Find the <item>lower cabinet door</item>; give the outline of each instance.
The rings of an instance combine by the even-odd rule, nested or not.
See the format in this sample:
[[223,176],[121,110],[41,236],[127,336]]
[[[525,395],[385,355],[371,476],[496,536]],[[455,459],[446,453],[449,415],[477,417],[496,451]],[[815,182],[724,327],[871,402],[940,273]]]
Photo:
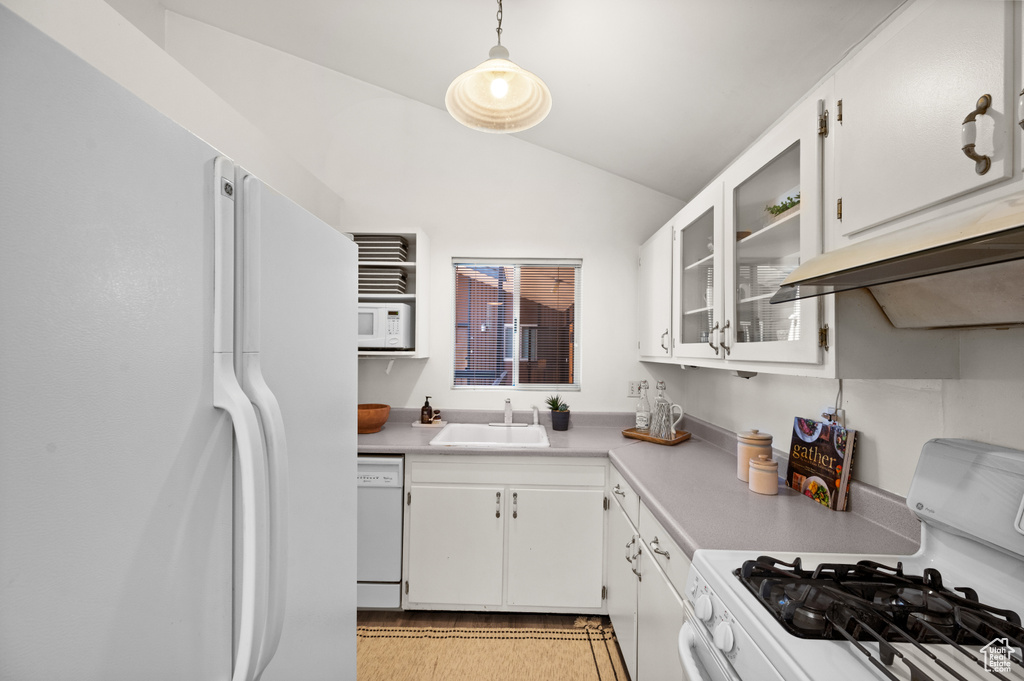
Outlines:
[[632,570],[640,542],[639,535],[627,516],[617,503],[612,503],[610,513],[606,547],[607,593],[607,609],[630,679],[637,680],[637,576]]
[[666,680],[670,679],[681,680],[686,679],[678,654],[678,635],[685,616],[683,603],[659,567],[647,556],[645,547],[641,568],[642,578],[639,585],[637,642],[637,675],[633,677],[636,681]]
[[506,516],[505,490],[501,487],[412,485],[409,507],[409,553],[407,565],[408,603],[488,606],[500,606],[502,602],[503,539]]
[[542,489],[510,488],[508,492],[508,605],[577,608],[601,608],[603,601],[602,594],[604,515],[604,490]]

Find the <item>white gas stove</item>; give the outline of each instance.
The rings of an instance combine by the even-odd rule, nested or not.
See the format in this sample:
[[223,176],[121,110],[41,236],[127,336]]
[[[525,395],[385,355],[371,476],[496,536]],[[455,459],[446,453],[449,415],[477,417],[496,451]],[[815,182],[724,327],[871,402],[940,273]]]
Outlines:
[[921,549],[912,556],[767,552],[699,550],[695,553],[685,595],[691,609],[679,637],[680,656],[691,681],[724,679],[801,681],[806,680],[909,679],[913,681],[1023,679],[1024,613],[1024,452],[963,440],[933,440],[925,444],[906,503],[923,520]]

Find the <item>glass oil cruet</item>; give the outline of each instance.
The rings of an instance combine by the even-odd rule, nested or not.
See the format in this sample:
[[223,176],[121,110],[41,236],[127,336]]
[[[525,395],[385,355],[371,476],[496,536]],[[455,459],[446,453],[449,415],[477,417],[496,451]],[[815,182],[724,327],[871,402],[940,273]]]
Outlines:
[[639,387],[640,395],[636,408],[635,429],[638,433],[648,433],[650,429],[651,417],[651,409],[649,401],[647,397],[648,381],[642,380]]

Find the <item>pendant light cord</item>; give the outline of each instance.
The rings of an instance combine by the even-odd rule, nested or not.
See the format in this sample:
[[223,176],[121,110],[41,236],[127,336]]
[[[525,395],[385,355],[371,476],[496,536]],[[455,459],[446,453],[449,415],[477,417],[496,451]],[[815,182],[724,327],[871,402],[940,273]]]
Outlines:
[[496,16],[498,25],[496,30],[497,34],[497,44],[501,46],[501,38],[502,30],[501,26],[502,22],[502,0],[498,0],[498,8]]

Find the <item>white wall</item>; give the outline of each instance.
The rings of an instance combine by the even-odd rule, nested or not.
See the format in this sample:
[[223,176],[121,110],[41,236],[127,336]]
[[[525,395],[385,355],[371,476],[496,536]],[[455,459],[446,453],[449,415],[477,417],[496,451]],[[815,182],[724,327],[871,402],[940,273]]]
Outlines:
[[[960,380],[843,380],[843,407],[846,411],[848,427],[858,430],[858,442],[853,471],[854,478],[906,496],[922,445],[929,439],[937,437],[965,438],[1022,449],[1021,426],[1024,421],[1024,328],[1006,330],[975,330],[962,332]],[[673,382],[683,384],[682,401],[687,412],[736,432],[755,428],[773,434],[776,449],[789,450],[794,416],[818,417],[821,407],[834,404],[840,381],[761,374],[750,379],[741,379],[721,370],[679,370]]]
[[[331,225],[338,224],[341,205],[338,195],[248,121],[161,49],[146,35],[102,0],[0,0],[9,9],[177,123],[261,177],[266,182]],[[153,26],[151,5],[131,17]]]
[[364,359],[360,362],[359,401],[419,407],[428,393],[437,408],[500,408],[506,396],[521,410],[541,403],[546,393],[451,390],[451,261],[453,257],[570,257],[583,259],[581,317],[581,392],[562,395],[573,409],[591,411],[633,409],[633,403],[626,397],[627,381],[652,376],[651,370],[637,363],[635,311],[638,244],[683,206],[678,200],[506,135],[485,134],[462,127],[445,112],[202,23],[168,12],[164,38],[168,52],[272,137],[284,142],[291,153],[345,199],[344,225],[350,229],[420,227],[431,240],[431,357],[426,360],[397,360],[390,375],[385,373],[387,360]]

